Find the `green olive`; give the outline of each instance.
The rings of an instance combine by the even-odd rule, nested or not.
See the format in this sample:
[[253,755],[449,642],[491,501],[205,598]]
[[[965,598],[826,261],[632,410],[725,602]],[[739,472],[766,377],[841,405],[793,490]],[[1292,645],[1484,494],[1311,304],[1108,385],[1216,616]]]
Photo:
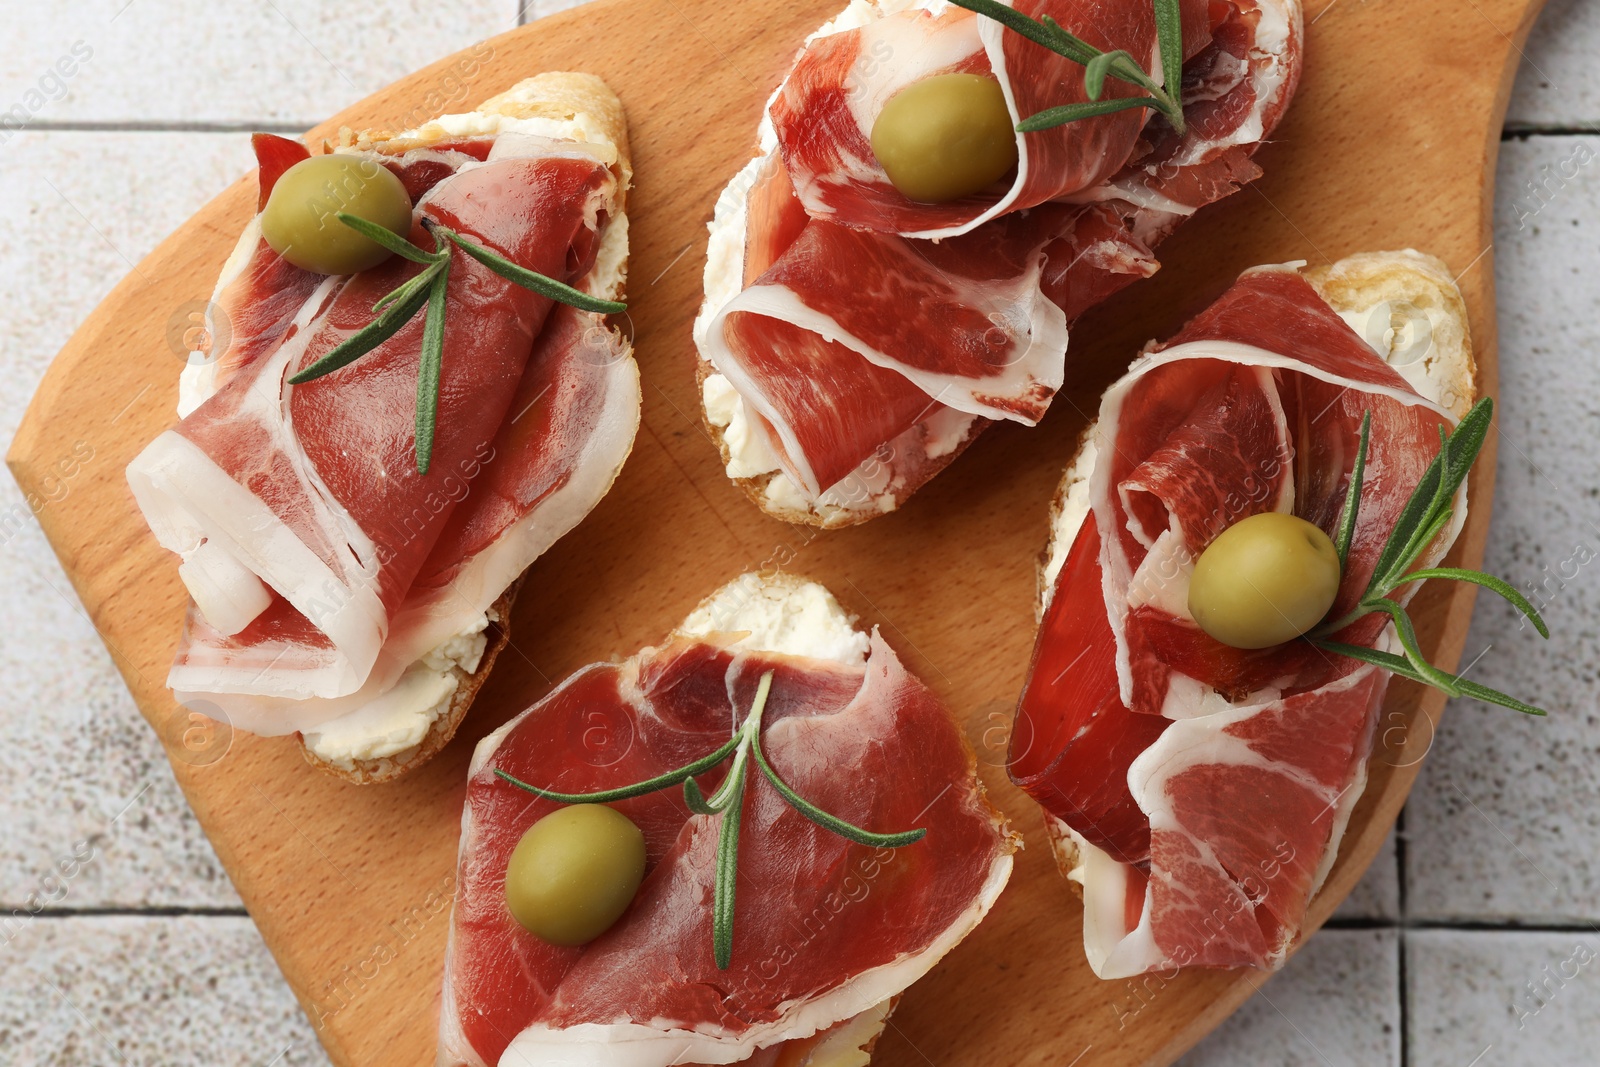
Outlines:
[[270,246],[290,263],[305,270],[328,275],[353,274],[384,262],[392,253],[339,221],[337,214],[344,211],[404,236],[411,231],[412,201],[398,177],[373,159],[346,154],[313,155],[291,167],[276,181],[261,217],[262,234]]
[[523,927],[551,945],[579,946],[600,936],[620,918],[635,896],[645,873],[646,853],[642,832],[629,818],[614,809],[600,804],[580,804],[560,809],[541,819],[527,830],[512,853],[506,875],[506,898],[511,913]]
[[1229,527],[1202,552],[1193,571],[1188,597],[1188,610],[1202,630],[1223,644],[1242,649],[1266,648],[1294,639],[1316,626],[1330,610],[1339,590],[1341,570],[1336,548],[1326,533],[1311,523],[1289,514],[1265,513],[1252,516]]
[[992,77],[959,73],[933,76],[912,84],[891,97],[873,125],[871,147],[895,187],[910,200],[927,203],[945,203],[986,189],[1018,164],[1015,128],[1000,84]]

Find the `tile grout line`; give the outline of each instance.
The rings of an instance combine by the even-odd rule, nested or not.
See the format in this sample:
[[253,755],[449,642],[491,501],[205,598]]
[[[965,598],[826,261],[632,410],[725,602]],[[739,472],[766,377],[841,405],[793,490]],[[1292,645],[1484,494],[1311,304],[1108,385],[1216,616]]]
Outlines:
[[47,908],[31,913],[25,907],[0,904],[0,912],[18,911],[28,914],[32,919],[47,920],[67,920],[85,918],[114,918],[249,917],[248,911],[244,907],[168,906],[141,907],[89,906],[79,908]]
[[1333,918],[1324,923],[1320,929],[1359,931],[1437,932],[1532,934],[1546,934],[1595,933],[1595,924],[1579,920],[1567,922],[1531,923],[1512,920],[1500,922],[1477,920],[1428,920],[1404,921],[1355,917],[1357,918]]
[[255,122],[250,120],[221,121],[117,120],[58,120],[30,122],[14,131],[18,133],[96,132],[175,133],[252,133],[259,132],[301,135],[317,124],[276,121]]
[[1525,141],[1536,136],[1562,137],[1583,136],[1600,134],[1600,121],[1569,124],[1553,123],[1508,123],[1503,127],[1500,140],[1505,141]]
[[1407,982],[1407,960],[1409,948],[1407,929],[1409,922],[1409,900],[1407,868],[1406,810],[1404,804],[1395,819],[1395,856],[1397,883],[1397,908],[1398,922],[1397,945],[1397,972],[1399,1067],[1410,1067],[1411,1054],[1410,1043],[1410,1009]]

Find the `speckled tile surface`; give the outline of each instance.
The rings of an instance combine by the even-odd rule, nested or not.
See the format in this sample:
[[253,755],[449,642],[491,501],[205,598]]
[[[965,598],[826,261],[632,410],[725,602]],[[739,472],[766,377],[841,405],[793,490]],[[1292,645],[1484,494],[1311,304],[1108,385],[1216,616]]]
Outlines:
[[131,122],[154,125],[199,123],[310,126],[421,66],[516,25],[517,0],[367,0],[358,4],[297,0],[76,0],[72,3],[6,4],[7,59],[0,74],[0,107],[29,124]]
[[1508,125],[1514,127],[1557,128],[1594,127],[1600,123],[1600,81],[1594,77],[1592,65],[1596,40],[1600,42],[1600,6],[1589,0],[1549,0],[1531,33],[1508,112]]
[[1562,933],[1536,933],[1428,930],[1412,932],[1406,945],[1409,1022],[1413,1067],[1496,1067],[1537,1064],[1552,1067],[1590,1067],[1600,1056],[1595,1039],[1600,1033],[1600,935],[1592,930]]
[[[1514,129],[1544,131],[1504,144],[1496,249],[1501,295],[1503,436],[1490,566],[1543,598],[1562,641],[1545,647],[1490,598],[1483,598],[1469,644],[1474,678],[1545,701],[1558,714],[1541,724],[1477,705],[1452,706],[1407,813],[1401,844],[1389,843],[1336,917],[1258,997],[1184,1059],[1184,1064],[1454,1067],[1593,1063],[1600,1016],[1596,964],[1573,955],[1581,943],[1600,948],[1600,794],[1600,736],[1592,664],[1600,651],[1600,567],[1600,465],[1581,446],[1600,426],[1600,285],[1600,139],[1565,132],[1600,123],[1600,85],[1589,60],[1600,48],[1600,7],[1591,0],[1552,0],[1530,43],[1508,120]],[[146,729],[9,479],[0,478],[0,582],[10,610],[0,625],[0,1016],[0,1064],[326,1064],[326,1059],[197,827]],[[7,61],[0,70],[0,112],[21,105],[26,133],[0,132],[0,276],[12,298],[0,340],[0,441],[8,440],[45,365],[77,323],[142,254],[250,163],[239,134],[193,132],[196,127],[306,126],[423,63],[518,22],[516,0],[382,0],[343,6],[304,0],[85,0],[6,8]],[[1576,924],[1576,932],[1426,929],[1416,924]],[[80,40],[91,52],[68,77],[50,71]],[[568,0],[526,0],[529,19],[571,6]],[[3,916],[36,903],[50,913],[5,924]],[[60,131],[81,124],[138,126],[104,132]]]
[[[1545,922],[1600,918],[1600,720],[1597,716],[1595,664],[1600,646],[1600,462],[1588,444],[1600,422],[1600,296],[1594,274],[1600,230],[1600,138],[1543,137],[1503,144],[1496,239],[1501,338],[1498,485],[1485,569],[1505,577],[1539,603],[1557,639],[1545,643],[1496,597],[1480,597],[1467,647],[1467,658],[1481,656],[1470,676],[1552,710],[1544,721],[1467,701],[1451,706],[1408,807],[1410,911],[1421,919]],[[1530,180],[1545,192],[1543,201],[1525,200]]]
[[[0,478],[0,588],[6,589],[10,622],[0,627],[0,775],[5,832],[0,835],[0,904],[26,904],[61,857],[86,840],[96,854],[53,907],[235,906],[238,900],[174,782],[154,735],[139,716],[13,481]],[[14,300],[6,330],[0,332],[0,439],[9,440],[44,368],[78,323],[138,259],[250,164],[249,148],[239,137],[211,134],[26,132],[0,150],[0,228],[11,237],[0,248],[0,271]]]
[[1386,1067],[1400,1065],[1399,968],[1399,934],[1394,930],[1333,930],[1320,932],[1241,1009],[1178,1063],[1183,1067]]
[[1397,921],[1401,915],[1398,863],[1394,834],[1389,835],[1365,875],[1335,912],[1334,921]]
[[224,1064],[299,1067],[327,1064],[308,1021],[284,990],[282,978],[247,917],[97,918],[39,919],[0,952],[0,1060],[9,1065],[125,1064],[131,1067],[217,1067]]

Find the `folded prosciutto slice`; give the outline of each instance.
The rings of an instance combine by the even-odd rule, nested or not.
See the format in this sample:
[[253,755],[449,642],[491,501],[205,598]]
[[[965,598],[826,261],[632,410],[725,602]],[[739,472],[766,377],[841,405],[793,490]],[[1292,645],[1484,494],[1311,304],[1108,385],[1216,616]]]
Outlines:
[[[862,634],[821,586],[782,576],[766,581],[749,574],[709,599],[668,643],[621,662],[587,666],[479,745],[471,766],[445,976],[438,1062],[442,1065],[535,1064],[565,1067],[665,1067],[700,1064],[862,1064],[896,998],[977,925],[1007,882],[1015,840],[984,796],[972,755],[949,713],[876,634]],[[526,830],[559,806],[497,778],[496,770],[558,792],[593,792],[642,781],[695,760],[725,743],[769,670],[774,675],[761,726],[763,751],[784,780],[805,799],[855,825],[873,829],[927,828],[924,839],[894,850],[853,843],[805,818],[759,775],[746,779],[730,967],[718,970],[713,953],[712,906],[720,816],[691,815],[676,787],[612,804],[642,829],[649,862],[643,884],[617,925],[582,947],[553,947],[522,928],[508,910],[505,885],[508,858]],[[706,796],[723,780],[725,764],[697,779]]]
[[[703,308],[696,323],[706,416],[722,446],[725,468],[768,512],[792,521],[844,526],[896,508],[996,419],[1036,424],[1065,380],[1068,328],[1080,314],[1159,267],[1153,249],[1194,211],[1237,190],[1261,173],[1250,158],[1287,109],[1300,70],[1301,14],[1298,0],[1228,0],[1183,3],[1185,132],[1139,108],[1017,137],[1020,162],[1007,188],[941,205],[910,202],[890,184],[868,143],[874,121],[891,96],[926,77],[956,72],[994,76],[1003,87],[1013,119],[1083,98],[1082,68],[969,11],[937,1],[858,0],[809,40],[763,117],[757,157],[723,191],[711,229]],[[1145,0],[1039,0],[1014,5],[1032,17],[1050,16],[1093,43],[1153,59],[1156,43],[1152,6]]]
[[[185,701],[259,734],[306,733],[312,752],[344,766],[414,750],[496,652],[485,630],[503,635],[505,594],[525,568],[602,498],[631,447],[638,420],[639,382],[628,345],[603,319],[519,288],[468,257],[455,256],[449,280],[440,400],[431,470],[419,475],[412,455],[422,316],[353,365],[297,387],[288,380],[373,319],[373,302],[420,269],[398,256],[356,276],[322,277],[292,266],[265,243],[256,217],[225,267],[209,312],[218,349],[190,362],[180,389],[181,422],[151,443],[127,469],[135,497],[162,545],[182,555],[180,573],[194,601],[169,683]],[[527,81],[465,115],[446,116],[400,134],[344,136],[336,150],[371,159],[398,175],[416,204],[411,240],[431,248],[424,221],[440,222],[528,268],[610,299],[620,293],[628,246],[624,199],[628,176],[620,104],[597,78],[551,73]],[[262,206],[280,174],[309,153],[294,141],[258,136]]]
[[[1292,513],[1333,534],[1346,497],[1364,415],[1371,413],[1370,443],[1358,520],[1331,617],[1342,617],[1361,596],[1401,510],[1439,449],[1440,427],[1452,427],[1473,399],[1473,369],[1457,292],[1442,264],[1410,252],[1354,258],[1310,277],[1288,266],[1254,269],[1168,343],[1149,349],[1109,391],[1059,500],[1039,635],[1012,742],[1010,773],[1047,811],[1060,856],[1084,891],[1086,953],[1098,976],[1112,978],[1183,966],[1273,968],[1283,961],[1335,856],[1350,812],[1361,792],[1388,671],[1296,641],[1250,652],[1223,645],[1199,629],[1187,609],[1189,579],[1197,556],[1230,524],[1262,512]],[[1357,332],[1402,307],[1439,318],[1431,343],[1380,356]],[[1395,651],[1389,617],[1371,613],[1331,636],[1338,642]],[[1450,522],[1423,556],[1422,567],[1444,557],[1466,517],[1464,484]],[[1430,294],[1405,304],[1399,290]]]

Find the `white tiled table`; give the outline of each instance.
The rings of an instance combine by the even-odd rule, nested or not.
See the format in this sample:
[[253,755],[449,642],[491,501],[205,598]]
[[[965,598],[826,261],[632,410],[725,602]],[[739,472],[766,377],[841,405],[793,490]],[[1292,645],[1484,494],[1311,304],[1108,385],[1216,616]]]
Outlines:
[[[1185,1059],[1185,1064],[1456,1067],[1600,1063],[1600,716],[1595,694],[1600,645],[1600,555],[1600,284],[1600,135],[1600,81],[1588,58],[1600,51],[1600,3],[1553,0],[1527,51],[1503,145],[1496,247],[1501,329],[1501,468],[1488,567],[1523,587],[1542,582],[1556,641],[1540,643],[1491,598],[1482,598],[1468,646],[1479,679],[1558,710],[1544,723],[1465,703],[1450,710],[1392,845],[1332,924],[1250,1003]],[[172,780],[154,736],[138,716],[35,523],[8,478],[0,481],[0,917],[42,890],[57,898],[43,915],[0,935],[0,1064],[321,1064],[327,1062]],[[0,441],[9,439],[46,364],[78,323],[138,258],[251,163],[244,130],[299,130],[432,59],[569,3],[560,0],[440,0],[374,0],[342,5],[298,0],[4,0],[0,111],[17,104],[30,113],[27,131],[0,138],[0,260],[8,319],[0,334]],[[63,887],[44,879],[76,850],[89,858]],[[79,59],[74,75],[56,82],[49,72],[63,56]]]

